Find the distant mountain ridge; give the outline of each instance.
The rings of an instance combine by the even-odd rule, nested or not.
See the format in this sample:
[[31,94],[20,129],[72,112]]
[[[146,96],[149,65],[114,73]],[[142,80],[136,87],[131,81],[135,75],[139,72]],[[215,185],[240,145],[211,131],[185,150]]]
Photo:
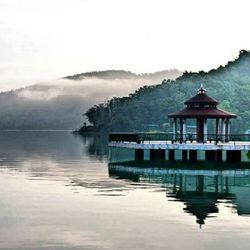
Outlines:
[[32,85],[28,87],[12,91],[0,93],[0,129],[22,129],[26,130],[33,129],[74,129],[81,126],[84,119],[82,115],[89,107],[109,99],[115,96],[125,96],[142,86],[160,83],[164,79],[172,79],[179,76],[183,73],[177,70],[163,71],[155,73],[138,75],[128,71],[118,70],[110,70],[108,71],[88,72],[62,78]]
[[159,71],[152,73],[147,73],[137,74],[130,71],[120,70],[115,70],[97,71],[82,73],[64,77],[65,79],[76,80],[81,80],[87,78],[99,78],[108,80],[117,79],[149,79],[155,81],[157,81],[165,79],[174,79],[182,74],[183,73],[176,69],[172,69],[174,70],[167,70]]

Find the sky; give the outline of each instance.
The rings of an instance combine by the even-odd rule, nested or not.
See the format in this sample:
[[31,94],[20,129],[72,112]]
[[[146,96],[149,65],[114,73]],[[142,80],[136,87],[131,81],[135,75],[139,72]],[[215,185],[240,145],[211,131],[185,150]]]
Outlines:
[[87,71],[118,69],[130,70],[137,73],[157,71],[176,68],[181,70],[196,71],[202,70],[207,71],[236,58],[241,49],[250,49],[249,14],[250,0],[0,0],[0,91],[20,88],[31,84]]

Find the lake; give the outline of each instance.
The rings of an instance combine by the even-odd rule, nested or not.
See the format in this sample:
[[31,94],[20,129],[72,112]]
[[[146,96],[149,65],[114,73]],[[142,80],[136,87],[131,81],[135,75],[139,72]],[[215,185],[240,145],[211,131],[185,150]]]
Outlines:
[[183,165],[178,167],[166,162],[156,166],[152,162],[147,165],[109,162],[112,158],[106,145],[106,139],[97,137],[81,137],[68,132],[0,132],[0,216],[1,220],[0,235],[0,249],[82,249],[91,250],[112,249],[116,250],[141,249],[174,249],[198,250],[209,249],[245,250],[250,248],[250,170],[236,165],[234,168],[224,165],[223,169],[195,167]]

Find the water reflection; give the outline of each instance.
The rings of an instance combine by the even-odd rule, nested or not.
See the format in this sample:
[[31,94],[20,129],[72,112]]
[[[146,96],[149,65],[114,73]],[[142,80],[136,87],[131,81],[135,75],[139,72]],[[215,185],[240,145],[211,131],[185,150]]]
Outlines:
[[57,181],[61,181],[63,185],[70,188],[75,194],[80,192],[80,188],[93,189],[99,194],[110,196],[121,195],[122,190],[129,189],[122,183],[118,183],[108,177],[107,172],[107,161],[108,155],[107,138],[105,135],[89,136],[78,136],[66,131],[11,131],[9,132],[0,132],[0,171],[2,174],[7,173],[13,175],[25,174],[27,180],[33,180],[40,181],[44,180]]
[[69,131],[8,131],[10,132],[5,131],[0,133],[0,160],[2,165],[7,164],[8,166],[13,163],[13,165],[20,161],[27,161],[35,159],[40,160],[41,158],[54,160],[57,161],[71,161],[83,159],[90,156],[93,160],[102,161],[106,161],[108,155],[107,138],[104,136],[78,136],[73,134]]
[[129,163],[125,165],[117,164],[109,164],[109,177],[117,179],[126,179],[138,183],[153,183],[158,185],[165,190],[168,201],[179,202],[183,203],[184,205],[183,211],[196,217],[196,223],[202,226],[207,218],[217,217],[216,215],[219,211],[218,205],[221,203],[226,203],[233,213],[237,212],[240,216],[246,216],[250,215],[250,200],[245,198],[250,196],[250,169],[223,170],[209,169],[205,170],[197,169],[160,168],[148,167],[136,167],[134,162],[131,167]]
[[[88,249],[92,250],[101,249],[166,249],[166,245],[171,249],[235,249],[233,242],[242,242],[238,249],[246,250],[250,247],[248,231],[250,218],[242,217],[250,214],[249,190],[250,186],[250,173],[248,168],[235,170],[233,166],[226,165],[207,169],[203,166],[170,165],[170,163],[150,163],[143,165],[122,163],[118,164],[108,163],[108,152],[106,140],[101,137],[82,137],[76,136],[69,132],[0,132],[0,218],[3,225],[0,229],[0,249]],[[119,152],[119,160],[125,160],[131,158],[131,151]],[[200,231],[198,224],[203,226],[203,222],[207,224]],[[214,245],[215,240],[220,243]]]
[[82,140],[84,147],[85,150],[88,155],[97,159],[101,161],[107,159],[108,153],[108,135],[106,134],[99,134],[95,135],[86,135],[80,136],[76,135],[76,137],[80,138]]
[[[0,157],[1,171],[15,171],[14,174],[18,172],[26,173],[26,179],[40,181],[45,180],[62,181],[64,186],[69,187],[75,194],[79,194],[82,188],[95,191],[94,195],[107,196],[123,196],[137,189],[147,189],[159,192],[165,192],[168,202],[178,202],[184,205],[183,211],[196,217],[196,221],[200,226],[204,224],[207,218],[211,218],[215,216],[219,213],[219,204],[223,203],[230,207],[232,213],[236,213],[242,216],[248,216],[250,213],[250,202],[248,198],[250,194],[250,172],[247,168],[235,169],[231,166],[224,164],[207,169],[206,166],[188,166],[178,163],[151,163],[143,165],[137,165],[137,163],[112,163],[108,164],[108,175],[107,172],[108,150],[106,136],[76,136],[68,132],[4,132],[0,134]],[[124,159],[128,159],[131,155],[131,151],[118,152]]]

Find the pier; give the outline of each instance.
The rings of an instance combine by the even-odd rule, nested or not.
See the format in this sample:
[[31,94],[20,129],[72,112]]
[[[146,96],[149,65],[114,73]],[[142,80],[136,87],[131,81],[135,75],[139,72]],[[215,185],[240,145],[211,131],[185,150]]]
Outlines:
[[[176,160],[187,161],[196,161],[237,162],[250,162],[250,141],[242,141],[249,136],[243,135],[237,135],[237,140],[231,140],[227,142],[215,141],[211,140],[211,142],[201,143],[194,141],[186,141],[181,143],[176,141],[170,140],[155,140],[154,137],[159,137],[159,134],[137,134],[133,134],[133,136],[138,138],[136,142],[124,139],[119,141],[120,134],[110,134],[109,147],[125,148],[134,149],[135,154],[134,159],[137,160],[167,160],[172,161]],[[162,137],[169,137],[174,135],[168,134],[161,134]],[[147,151],[149,151],[149,158],[145,156]],[[243,138],[240,142],[239,138]],[[152,140],[148,140],[149,138],[152,138]],[[124,134],[121,135],[124,137]],[[117,137],[117,139],[113,138]],[[147,140],[145,140],[146,136]]]

